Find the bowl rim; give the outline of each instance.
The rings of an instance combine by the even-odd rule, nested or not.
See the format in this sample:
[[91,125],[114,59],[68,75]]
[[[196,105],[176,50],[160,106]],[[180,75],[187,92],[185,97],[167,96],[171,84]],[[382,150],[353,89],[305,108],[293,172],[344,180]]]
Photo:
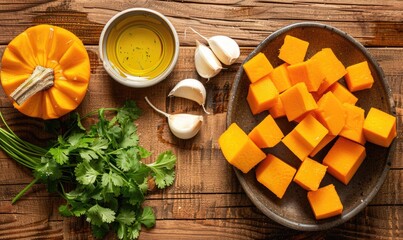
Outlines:
[[[111,77],[115,80],[123,85],[130,87],[139,88],[143,88],[155,85],[168,77],[175,67],[179,57],[179,49],[180,47],[178,34],[174,26],[168,18],[164,15],[157,11],[147,8],[134,7],[124,10],[112,16],[104,26],[99,39],[99,56],[104,68]],[[121,19],[128,15],[134,14],[132,13],[141,13],[148,14],[154,17],[158,18],[162,21],[168,26],[171,33],[174,39],[175,48],[173,57],[169,65],[162,73],[150,80],[146,80],[142,79],[138,80],[132,79],[129,80],[123,77],[113,68],[108,59],[106,55],[106,41],[112,26]]]
[[[326,230],[344,223],[352,218],[366,207],[375,196],[383,184],[390,168],[394,150],[396,146],[396,138],[390,146],[387,153],[385,166],[381,174],[374,187],[367,196],[363,198],[360,204],[349,212],[338,217],[333,220],[324,222],[316,221],[316,224],[299,223],[285,218],[270,210],[261,202],[257,200],[254,200],[252,190],[254,187],[249,185],[244,177],[242,172],[235,167],[233,167],[237,178],[249,199],[253,202],[255,206],[267,216],[276,222],[284,226],[295,230],[306,231],[319,231]],[[396,116],[396,111],[394,102],[389,84],[385,77],[383,70],[372,56],[361,43],[345,32],[326,24],[315,22],[298,22],[283,27],[275,31],[267,37],[246,57],[241,66],[267,46],[268,43],[282,34],[294,28],[309,27],[324,28],[334,32],[353,44],[364,54],[374,67],[381,80],[388,99],[389,107],[389,113]],[[235,77],[235,79],[230,92],[226,122],[227,127],[232,123],[231,118],[233,114],[233,104],[238,87],[244,73],[243,67],[240,67]]]

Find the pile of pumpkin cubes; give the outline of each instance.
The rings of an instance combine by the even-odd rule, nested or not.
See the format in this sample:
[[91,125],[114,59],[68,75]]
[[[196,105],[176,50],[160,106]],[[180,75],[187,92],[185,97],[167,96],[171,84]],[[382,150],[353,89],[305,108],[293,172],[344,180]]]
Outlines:
[[[232,123],[219,139],[219,143],[224,156],[228,162],[246,174],[256,166],[256,179],[278,197],[282,198],[292,180],[306,190],[308,199],[316,219],[322,219],[342,214],[343,206],[334,185],[330,184],[320,188],[320,183],[327,172],[347,186],[365,158],[366,153],[364,145],[367,141],[387,148],[396,136],[396,117],[372,107],[365,118],[365,110],[355,105],[358,99],[353,92],[371,88],[374,80],[367,62],[359,62],[346,68],[330,48],[324,48],[307,60],[305,58],[309,43],[301,39],[287,35],[278,56],[284,63],[274,68],[264,53],[258,53],[244,64],[243,68],[250,81],[247,98],[252,114],[256,115],[264,111],[270,111],[268,115],[247,134],[236,123]],[[273,147],[281,142],[302,161],[297,170],[281,159],[271,154],[266,155],[261,149]],[[285,117],[291,122],[297,122],[296,127],[285,136],[274,119]],[[312,159],[318,152],[333,141],[334,143],[321,162]],[[347,87],[339,82],[343,76]]]

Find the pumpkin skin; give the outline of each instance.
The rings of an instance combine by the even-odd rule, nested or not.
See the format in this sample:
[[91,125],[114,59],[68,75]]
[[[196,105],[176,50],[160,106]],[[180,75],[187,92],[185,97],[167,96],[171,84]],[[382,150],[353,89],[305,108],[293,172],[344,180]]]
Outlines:
[[77,108],[85,96],[88,87],[90,76],[90,63],[88,54],[81,40],[71,32],[60,27],[43,24],[29,28],[17,36],[10,42],[4,52],[1,64],[2,68],[0,74],[1,84],[5,92],[8,96],[29,77],[38,65],[47,68],[52,68],[54,72],[54,85],[47,89],[39,91],[20,105],[13,101],[13,106],[22,113],[31,117],[35,117],[45,119],[53,119],[58,118],[68,113]]

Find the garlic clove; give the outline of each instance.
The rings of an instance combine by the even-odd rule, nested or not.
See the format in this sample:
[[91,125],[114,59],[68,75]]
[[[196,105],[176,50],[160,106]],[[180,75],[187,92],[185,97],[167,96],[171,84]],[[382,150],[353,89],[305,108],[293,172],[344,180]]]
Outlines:
[[168,121],[171,132],[177,137],[183,139],[189,139],[193,137],[198,133],[201,128],[203,120],[203,117],[198,115],[186,114],[173,114],[168,117]]
[[147,97],[145,97],[146,102],[156,111],[161,114],[168,118],[168,125],[172,134],[179,138],[184,139],[189,139],[193,137],[198,133],[201,128],[201,127],[203,120],[203,116],[196,115],[190,114],[169,114],[157,108],[149,101]]
[[240,54],[240,50],[239,46],[234,39],[230,38],[230,37],[218,35],[219,36],[214,36],[208,39],[208,41],[209,45],[213,52],[220,61],[226,65],[230,65],[232,64],[239,58]]
[[196,40],[195,61],[196,70],[201,77],[209,79],[215,76],[221,71],[222,67],[221,63],[220,62],[214,54],[210,48],[209,48],[204,44]]
[[185,98],[196,102],[203,107],[203,109],[208,115],[208,113],[205,108],[206,94],[206,90],[204,86],[199,80],[193,79],[184,79],[177,83],[173,89],[172,89],[168,95],[169,96],[173,96]]

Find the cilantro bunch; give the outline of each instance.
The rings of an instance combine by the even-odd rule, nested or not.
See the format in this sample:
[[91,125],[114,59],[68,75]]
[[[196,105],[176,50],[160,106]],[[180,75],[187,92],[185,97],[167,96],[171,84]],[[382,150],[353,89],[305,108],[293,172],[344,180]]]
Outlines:
[[[67,125],[67,130],[60,134],[54,144],[47,148],[37,146],[19,138],[9,127],[0,113],[5,128],[0,128],[0,148],[21,164],[33,170],[35,179],[28,185],[13,199],[13,204],[33,185],[38,182],[46,183],[49,192],[58,192],[67,202],[59,207],[60,215],[68,217],[84,217],[91,224],[93,235],[98,238],[102,238],[111,230],[115,231],[119,239],[136,239],[139,235],[142,225],[148,228],[155,226],[155,216],[152,208],[142,206],[150,186],[155,185],[161,189],[173,184],[175,176],[175,170],[176,156],[170,151],[162,152],[154,162],[146,164],[141,160],[150,157],[151,153],[139,145],[139,137],[137,133],[137,127],[133,122],[140,117],[140,110],[133,101],[128,101],[122,108],[102,108],[83,117],[76,114]],[[82,125],[82,120],[97,113],[98,121],[87,129]]]

